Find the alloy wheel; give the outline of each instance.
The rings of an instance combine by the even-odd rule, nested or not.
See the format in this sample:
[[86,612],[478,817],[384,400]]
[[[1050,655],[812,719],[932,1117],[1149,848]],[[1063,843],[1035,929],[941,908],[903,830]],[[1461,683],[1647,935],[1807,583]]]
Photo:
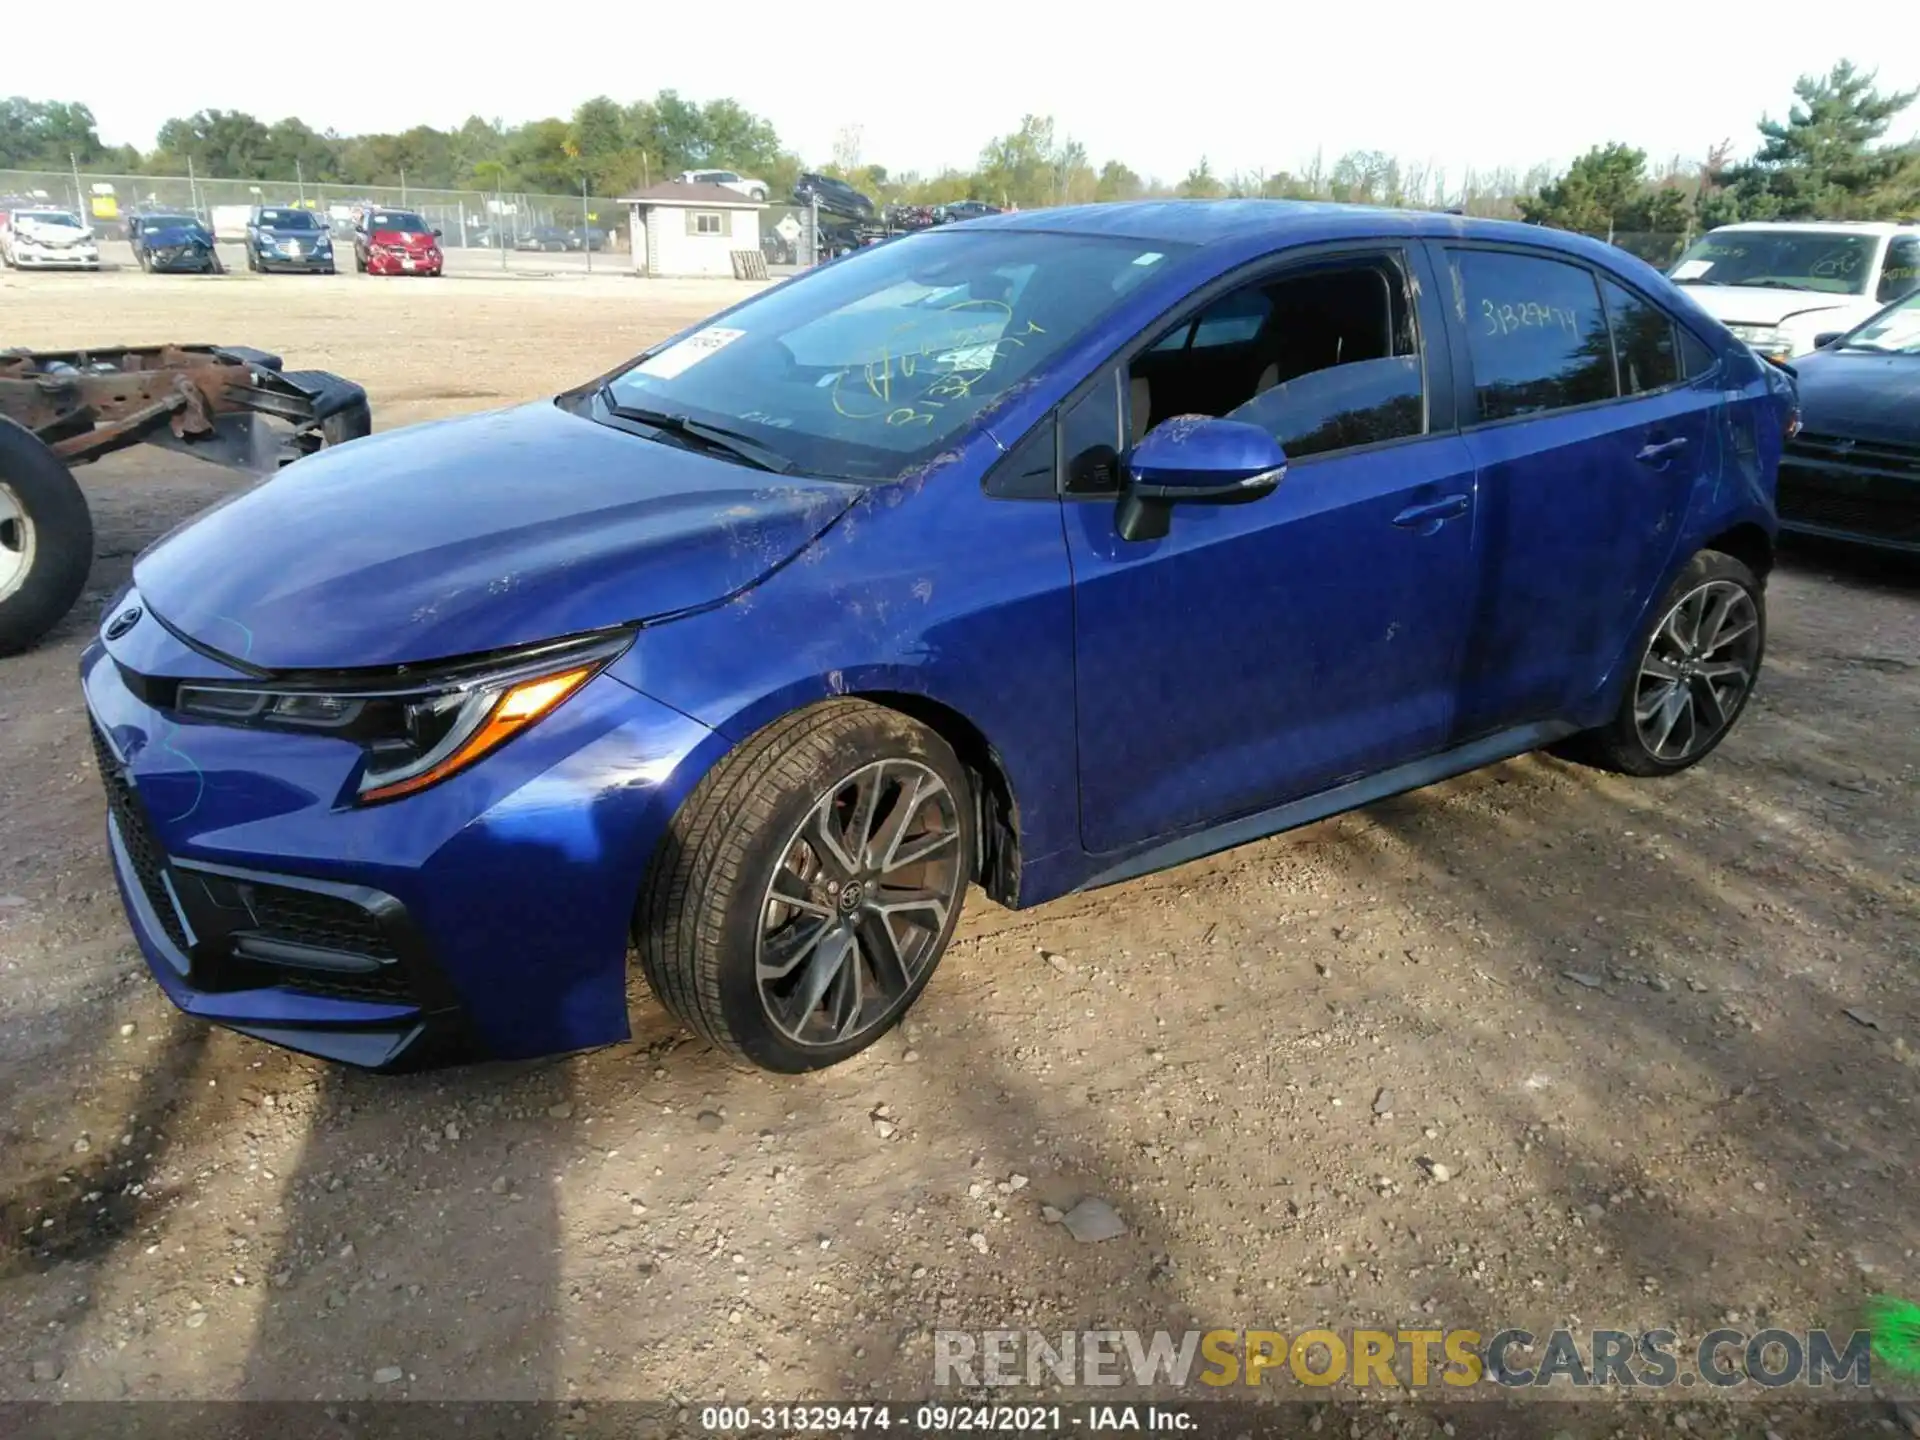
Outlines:
[[17,493],[4,482],[0,482],[0,601],[4,601],[18,589],[33,568],[36,546],[35,527]]
[[763,1008],[772,1024],[798,1046],[840,1045],[884,1023],[901,1007],[936,957],[967,876],[954,794],[933,770],[914,759],[892,759],[866,764],[820,796],[789,840],[764,894],[755,958],[756,980]]
[[1634,713],[1636,730],[1649,755],[1664,763],[1682,763],[1711,746],[1737,715],[1751,687],[1760,652],[1760,619],[1754,599],[1746,588],[1730,580],[1718,579],[1706,582],[1680,598],[1655,629],[1637,676]]

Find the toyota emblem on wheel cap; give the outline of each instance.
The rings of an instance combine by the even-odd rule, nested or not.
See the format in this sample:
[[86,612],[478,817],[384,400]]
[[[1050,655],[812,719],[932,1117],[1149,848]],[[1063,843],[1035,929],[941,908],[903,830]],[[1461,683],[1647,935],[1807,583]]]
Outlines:
[[143,612],[140,607],[136,606],[128,609],[115,616],[105,629],[104,635],[107,640],[114,640],[120,638],[130,631],[141,620]]

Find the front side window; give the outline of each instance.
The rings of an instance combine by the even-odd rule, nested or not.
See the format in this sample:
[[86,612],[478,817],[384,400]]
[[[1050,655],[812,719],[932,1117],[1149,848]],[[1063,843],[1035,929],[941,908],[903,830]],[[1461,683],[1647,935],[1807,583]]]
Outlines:
[[1609,280],[1601,281],[1613,334],[1621,395],[1638,395],[1676,384],[1681,378],[1674,323],[1665,311]]
[[1102,236],[1046,232],[929,230],[858,252],[840,262],[767,291],[700,331],[647,357],[610,381],[609,398],[617,405],[679,415],[739,432],[788,458],[803,473],[863,481],[889,480],[941,453],[974,424],[980,412],[1047,365],[1186,246]]
[[1292,459],[1425,433],[1424,378],[1410,289],[1398,261],[1382,254],[1295,266],[1237,289],[1202,310],[1134,359],[1129,370],[1128,404],[1134,441],[1170,415],[1204,414],[1253,423],[1273,435]]
[[1616,393],[1612,340],[1593,274],[1580,266],[1554,260],[1499,251],[1456,250],[1449,253],[1455,313],[1467,329],[1478,420],[1485,422],[1565,408],[1614,397]]
[[1669,272],[1670,278],[1682,285],[1718,285],[1745,288],[1770,288],[1858,295],[1865,293],[1878,240],[1869,236],[1813,230],[1723,230],[1712,232],[1689,248]]
[[1920,290],[1920,236],[1901,236],[1893,239],[1889,244],[1876,296],[1881,303],[1889,303]]

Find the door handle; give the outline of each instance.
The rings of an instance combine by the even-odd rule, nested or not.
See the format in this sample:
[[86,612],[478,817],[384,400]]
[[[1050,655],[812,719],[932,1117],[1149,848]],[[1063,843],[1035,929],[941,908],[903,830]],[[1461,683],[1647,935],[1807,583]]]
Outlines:
[[1416,529],[1425,534],[1431,534],[1446,521],[1463,515],[1468,508],[1469,498],[1466,494],[1455,494],[1432,501],[1409,506],[1393,517],[1393,524],[1401,528]]
[[1659,466],[1683,452],[1688,446],[1687,437],[1681,436],[1661,442],[1647,444],[1636,453],[1634,458],[1640,463]]

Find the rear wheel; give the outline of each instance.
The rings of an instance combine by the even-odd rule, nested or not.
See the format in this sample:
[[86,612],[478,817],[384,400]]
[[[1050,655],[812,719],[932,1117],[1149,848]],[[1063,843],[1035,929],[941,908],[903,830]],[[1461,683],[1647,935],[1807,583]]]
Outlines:
[[1710,549],[1695,556],[1656,609],[1656,621],[1643,642],[1618,712],[1607,725],[1576,738],[1572,753],[1604,767],[1635,776],[1658,776],[1687,769],[1713,751],[1732,729],[1746,706],[1763,660],[1766,624],[1764,588],[1746,565],[1731,556]]
[[27,649],[68,612],[84,587],[93,559],[93,529],[86,500],[64,464],[28,430],[0,417],[0,656]]
[[654,858],[635,918],[635,939],[645,977],[664,1005],[726,1053],[768,1069],[792,1074],[831,1065],[871,1045],[904,1014],[929,981],[957,924],[971,870],[973,818],[966,773],[940,736],[896,712],[859,700],[835,700],[770,725],[716,765],[682,806]]

